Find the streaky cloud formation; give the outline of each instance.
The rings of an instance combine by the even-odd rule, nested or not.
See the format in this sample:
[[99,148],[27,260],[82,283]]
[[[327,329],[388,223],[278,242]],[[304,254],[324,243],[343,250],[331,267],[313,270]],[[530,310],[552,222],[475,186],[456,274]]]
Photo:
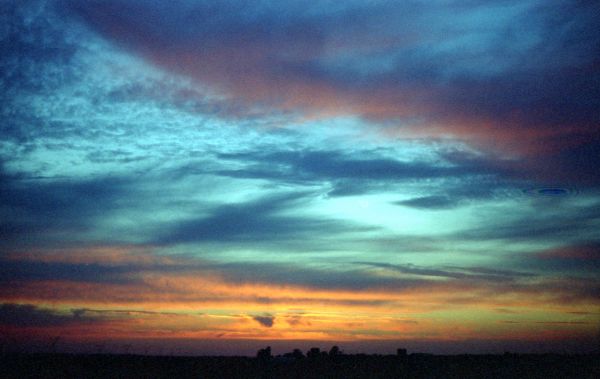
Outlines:
[[93,319],[87,318],[83,318],[81,312],[73,311],[69,314],[60,314],[56,313],[51,310],[37,307],[32,305],[25,305],[5,303],[0,306],[0,325],[14,327],[44,327],[63,326],[71,324],[77,324],[93,322]]
[[525,352],[589,352],[597,348],[600,289],[598,278],[600,213],[600,92],[598,3],[583,1],[487,1],[333,2],[266,1],[258,2],[178,0],[167,3],[130,0],[27,0],[0,4],[0,265],[0,344],[24,351],[58,350],[92,352],[99,344],[116,353],[123,344],[144,352],[144,344],[189,349],[188,354],[254,354],[257,347],[269,344],[290,351],[298,341],[355,346],[378,352],[407,345],[431,352],[503,352],[508,345]]
[[352,3],[327,11],[327,3],[316,3],[306,9],[300,2],[250,4],[182,2],[179,6],[118,1],[106,2],[89,1],[72,3],[70,8],[94,28],[119,44],[140,54],[159,66],[212,86],[226,95],[250,104],[262,104],[287,111],[300,109],[327,114],[355,114],[379,121],[396,123],[417,134],[444,134],[476,141],[490,147],[487,136],[492,135],[503,148],[516,148],[520,154],[549,154],[559,161],[561,153],[574,145],[583,146],[581,150],[598,150],[598,134],[593,126],[600,122],[597,64],[591,51],[597,51],[598,33],[592,20],[599,8],[594,4],[562,2],[551,7],[539,1],[491,3],[474,3],[467,7],[456,2],[430,4],[423,2],[404,4],[379,3],[369,8],[362,4]]

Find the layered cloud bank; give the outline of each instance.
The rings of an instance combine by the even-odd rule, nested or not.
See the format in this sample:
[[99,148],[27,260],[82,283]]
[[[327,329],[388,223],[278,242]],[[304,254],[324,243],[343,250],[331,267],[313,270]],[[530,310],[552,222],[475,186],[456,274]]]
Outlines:
[[595,24],[600,8],[591,2],[502,1],[375,3],[226,2],[62,1],[17,1],[1,5],[0,115],[0,329],[4,343],[35,350],[62,340],[63,347],[109,345],[116,351],[137,341],[170,340],[173,351],[210,353],[210,346],[188,341],[213,341],[222,353],[247,353],[259,340],[280,343],[304,340],[361,343],[376,352],[403,341],[430,351],[454,351],[447,344],[485,351],[513,346],[520,350],[553,349],[592,350],[600,321],[599,283],[600,166],[600,35]]

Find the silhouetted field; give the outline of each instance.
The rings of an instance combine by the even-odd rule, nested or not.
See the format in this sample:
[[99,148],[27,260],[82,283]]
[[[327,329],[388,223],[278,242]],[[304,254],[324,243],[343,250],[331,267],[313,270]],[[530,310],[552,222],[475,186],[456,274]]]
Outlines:
[[457,355],[449,356],[414,354],[404,356],[388,355],[345,355],[302,358],[284,357],[253,358],[247,357],[178,357],[98,354],[90,355],[50,354],[6,354],[0,357],[0,378],[11,378],[178,378],[545,378],[600,378],[600,360],[598,355],[519,355],[515,354],[495,355]]

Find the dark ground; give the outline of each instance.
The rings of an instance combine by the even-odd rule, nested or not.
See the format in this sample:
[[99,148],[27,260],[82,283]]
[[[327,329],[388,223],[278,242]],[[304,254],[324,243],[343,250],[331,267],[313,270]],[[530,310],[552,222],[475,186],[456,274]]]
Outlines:
[[181,378],[542,378],[546,379],[553,378],[600,378],[600,355],[518,355],[514,354],[494,355],[458,355],[448,356],[412,354],[406,356],[360,355],[346,355],[298,359],[277,357],[262,359],[243,357],[178,357],[100,354],[90,355],[50,354],[5,354],[0,357],[0,378],[168,378],[172,379]]

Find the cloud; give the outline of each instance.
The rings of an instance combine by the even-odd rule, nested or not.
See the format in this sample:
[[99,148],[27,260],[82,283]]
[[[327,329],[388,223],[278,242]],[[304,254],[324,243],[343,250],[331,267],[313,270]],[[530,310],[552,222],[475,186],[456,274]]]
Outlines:
[[248,242],[275,241],[301,238],[310,234],[313,238],[335,232],[370,230],[370,228],[354,225],[344,222],[305,216],[288,216],[281,213],[297,208],[309,199],[312,194],[296,192],[285,194],[272,194],[260,198],[235,204],[219,205],[206,212],[204,217],[194,218],[161,226],[161,231],[157,233],[158,237],[153,242],[157,244],[170,244],[209,241],[222,242],[244,241]]
[[260,324],[265,327],[270,328],[274,325],[275,316],[267,315],[263,315],[265,316],[253,316],[252,318]]
[[[444,153],[439,154],[439,160],[434,162],[411,160],[397,160],[376,151],[367,151],[351,155],[337,150],[313,150],[306,149],[294,151],[251,152],[223,153],[216,155],[220,160],[236,162],[243,165],[240,169],[217,170],[215,174],[237,178],[249,178],[281,181],[292,184],[304,184],[325,183],[333,187],[328,193],[329,196],[344,196],[386,191],[402,182],[415,182],[426,183],[432,180],[462,182],[458,185],[448,183],[445,192],[436,190],[444,194],[427,199],[430,203],[436,199],[439,206],[443,196],[450,197],[444,206],[458,205],[459,200],[492,197],[495,192],[514,185],[518,182],[511,171],[500,162],[463,155]],[[417,205],[423,201],[405,203],[404,205]]]
[[46,179],[2,172],[0,167],[0,214],[2,218],[0,232],[4,245],[22,245],[35,244],[41,241],[48,243],[59,240],[66,242],[61,235],[67,232],[84,234],[91,231],[97,224],[99,218],[105,218],[111,212],[116,211],[120,208],[118,204],[122,196],[129,194],[134,188],[132,180],[122,177],[98,177],[90,179],[48,178]]
[[356,264],[364,265],[393,271],[404,274],[414,275],[422,277],[439,277],[443,278],[467,281],[511,282],[524,278],[529,278],[537,276],[531,273],[503,270],[492,269],[483,267],[461,267],[453,266],[431,267],[424,267],[411,264],[394,264],[371,262],[353,262]]
[[86,317],[82,312],[74,311],[70,314],[59,313],[50,309],[42,308],[28,304],[23,304],[3,303],[0,307],[0,325],[4,326],[24,328],[27,327],[49,327],[66,326],[85,323],[94,322],[95,318]]
[[599,80],[594,53],[599,35],[592,16],[599,7],[589,2],[574,3],[563,0],[551,8],[541,1],[489,3],[475,1],[469,8],[452,3],[371,4],[351,3],[337,7],[317,2],[308,7],[294,1],[283,3],[238,4],[226,1],[215,4],[181,1],[175,6],[119,0],[107,1],[67,1],[64,8],[109,40],[165,69],[218,89],[235,102],[245,103],[247,108],[267,108],[327,115],[357,115],[367,120],[409,126],[396,129],[400,133],[456,137],[481,146],[517,152],[527,157],[524,166],[535,173],[548,160],[536,158],[535,154],[543,152],[555,160],[564,176],[568,159],[560,156],[570,148],[586,145],[599,121],[600,87],[592,84]]
[[421,209],[447,209],[456,207],[458,205],[458,201],[449,198],[444,196],[426,196],[424,197],[412,198],[412,199],[395,202],[394,204],[416,208]]
[[[0,10],[0,18],[3,28],[0,38],[0,83],[3,89],[0,95],[0,107],[4,120],[0,128],[4,141],[13,141],[20,144],[30,143],[34,140],[31,125],[43,125],[50,126],[52,123],[32,111],[23,100],[23,96],[46,93],[51,95],[59,87],[71,84],[76,81],[78,69],[73,63],[77,50],[77,45],[69,32],[65,27],[65,20],[55,16],[51,2],[26,0],[18,2],[5,3]],[[54,132],[53,128],[44,128],[49,133]]]
[[597,204],[597,200],[592,196],[590,204],[578,204],[576,199],[570,198],[563,199],[545,198],[533,198],[530,209],[517,217],[496,215],[494,223],[457,233],[453,236],[458,239],[477,240],[494,240],[499,239],[515,241],[531,240],[544,241],[552,241],[556,243],[574,242],[594,238],[596,230],[600,221],[600,212],[598,207],[591,204]]
[[419,279],[401,279],[378,276],[367,270],[357,269],[341,262],[337,263],[335,269],[324,267],[315,267],[299,262],[295,264],[243,262],[216,264],[212,267],[218,272],[229,282],[238,284],[249,283],[267,283],[279,286],[297,286],[305,288],[320,289],[363,291],[374,289],[392,288],[397,291],[408,290],[429,284],[427,280]]
[[308,179],[314,178],[325,179],[349,179],[384,180],[421,179],[447,177],[458,177],[470,175],[503,173],[499,170],[490,173],[490,168],[475,165],[471,163],[467,164],[450,166],[425,162],[396,160],[375,154],[366,153],[364,157],[349,156],[341,151],[330,150],[318,151],[305,150],[303,151],[281,151],[269,153],[260,152],[219,154],[219,158],[246,161],[254,161],[268,165],[275,164],[284,169],[286,174],[294,174],[301,179],[305,174]]
[[572,275],[594,275],[600,268],[600,243],[593,241],[581,242],[577,242],[549,249],[542,250],[520,257],[521,265],[532,267],[549,272],[564,273],[569,273]]
[[[538,304],[558,304],[569,307],[596,303],[599,289],[596,279],[583,277],[580,270],[577,275],[548,276],[545,266],[533,266],[529,272],[523,260],[516,262],[522,269],[518,271],[476,266],[469,267],[438,265],[391,264],[372,262],[313,266],[305,263],[218,262],[171,256],[169,262],[118,262],[110,261],[93,265],[89,271],[84,262],[79,265],[71,264],[69,271],[54,269],[26,275],[19,274],[9,277],[3,272],[0,297],[14,303],[18,301],[41,302],[63,302],[83,305],[72,309],[73,317],[87,318],[96,315],[104,319],[124,316],[171,315],[155,308],[171,309],[178,304],[186,307],[227,307],[258,308],[280,304],[308,309],[369,309],[374,312],[387,307],[411,307],[429,297],[422,310],[433,308],[440,309],[458,306],[504,308],[534,307]],[[118,309],[92,308],[85,305],[93,302],[120,304]],[[26,272],[29,263],[21,261],[16,266]],[[144,304],[154,304],[149,310]],[[530,299],[523,305],[523,297]]]
[[[0,72],[0,79],[5,89],[1,95],[3,99],[10,100],[10,95],[14,95],[15,91],[23,91],[34,92],[56,87],[62,82],[67,81],[72,78],[74,68],[70,64],[76,52],[76,45],[68,39],[69,34],[65,27],[65,22],[59,18],[54,16],[51,2],[26,0],[18,3],[9,3],[3,4],[0,14],[4,27],[1,37],[0,50],[3,58],[0,63],[3,68]],[[60,79],[56,76],[49,75],[57,65],[62,66]],[[39,75],[44,77],[44,81],[39,81]]]
[[561,259],[577,261],[577,260],[588,261],[600,261],[600,242],[590,242],[590,243],[571,246],[565,246],[543,251],[537,254],[537,258],[553,260],[554,259]]
[[5,284],[18,282],[41,281],[48,281],[46,280],[59,281],[64,280],[78,282],[123,284],[135,281],[126,274],[132,274],[135,270],[137,266],[115,266],[96,264],[47,263],[43,262],[11,261],[2,261],[2,267],[0,267],[0,282]]
[[77,317],[83,316],[87,313],[98,314],[102,315],[106,314],[111,315],[125,315],[129,316],[142,315],[160,315],[173,316],[182,315],[179,313],[173,312],[151,311],[135,309],[101,309],[81,308],[76,309],[72,309],[72,313]]
[[[214,281],[237,287],[252,284],[276,286],[289,286],[319,290],[350,290],[365,291],[371,288],[392,288],[399,291],[428,285],[427,281],[422,279],[404,279],[380,277],[366,270],[360,270],[338,264],[335,270],[324,267],[312,267],[300,259],[294,263],[260,262],[247,261],[229,262],[211,261],[184,255],[173,255],[165,256],[149,251],[141,253],[134,252],[121,254],[115,258],[114,254],[106,254],[101,250],[83,247],[72,254],[65,250],[63,255],[59,256],[42,250],[33,254],[16,253],[0,260],[0,283],[11,288],[9,297],[30,296],[37,297],[35,288],[39,284],[47,289],[53,286],[78,288],[69,294],[56,290],[52,291],[54,296],[93,296],[89,291],[96,286],[108,286],[117,297],[125,296],[132,300],[131,291],[135,291],[139,297],[152,296],[152,290],[176,297],[183,294],[187,300],[228,301],[239,297],[233,293],[220,300],[220,295],[200,292],[180,293],[176,288],[157,286],[165,281],[176,283],[180,277],[182,282],[194,282],[193,278],[210,278]],[[286,300],[274,298],[268,293],[258,293],[246,299],[261,303]],[[348,300],[347,304],[381,304],[381,300],[365,299],[360,301]],[[308,295],[303,295],[295,300],[306,302],[315,301]],[[85,259],[85,253],[95,255],[93,260]],[[101,293],[98,298],[113,295]],[[81,257],[80,250],[85,252]]]
[[[26,0],[0,6],[0,113],[2,117],[0,151],[0,273],[1,320],[15,328],[42,325],[66,327],[95,318],[116,321],[113,330],[133,331],[129,318],[167,319],[160,309],[207,308],[243,314],[234,321],[273,334],[275,317],[261,312],[272,307],[305,311],[301,320],[288,316],[289,325],[302,325],[295,333],[323,322],[311,314],[360,310],[366,326],[391,309],[423,314],[419,325],[435,324],[428,311],[502,309],[528,318],[539,307],[581,312],[598,304],[598,261],[600,134],[600,93],[597,51],[596,2],[559,0],[551,5],[541,0],[445,2],[257,2],[176,0],[168,4],[130,0]],[[566,197],[529,196],[522,190],[547,186],[574,188]],[[209,333],[243,336],[243,332],[216,328]],[[19,303],[54,304],[67,312]],[[401,331],[397,323],[383,334]],[[191,315],[190,330],[199,327]]]

